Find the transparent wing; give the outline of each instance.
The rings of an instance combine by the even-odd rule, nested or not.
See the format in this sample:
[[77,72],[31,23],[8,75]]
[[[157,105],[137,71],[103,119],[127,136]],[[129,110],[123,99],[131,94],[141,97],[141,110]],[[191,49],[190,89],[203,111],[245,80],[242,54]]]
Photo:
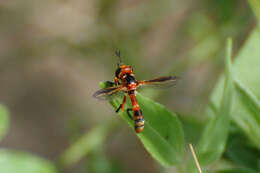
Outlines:
[[93,97],[98,99],[101,100],[107,100],[107,99],[109,100],[115,97],[120,96],[119,91],[122,91],[124,87],[120,85],[119,86],[104,88],[105,89],[101,89],[97,91],[93,94]]
[[174,76],[163,76],[165,77],[154,78],[156,79],[147,80],[139,81],[139,85],[141,86],[145,86],[160,87],[170,87],[175,85],[177,80],[178,80],[178,77]]

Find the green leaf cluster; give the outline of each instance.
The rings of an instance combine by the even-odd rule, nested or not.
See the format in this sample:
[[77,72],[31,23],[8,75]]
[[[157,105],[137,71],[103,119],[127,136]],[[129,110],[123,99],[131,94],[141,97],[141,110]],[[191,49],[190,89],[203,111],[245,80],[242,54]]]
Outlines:
[[[259,90],[260,82],[258,75],[260,74],[260,51],[259,47],[260,43],[260,31],[258,26],[250,35],[247,41],[237,56],[233,64],[231,65],[231,45],[229,40],[227,45],[226,72],[224,76],[222,76],[213,92],[208,109],[207,114],[209,116],[209,120],[202,134],[201,140],[196,148],[199,161],[204,170],[205,171],[218,161],[222,159],[226,159],[232,163],[232,168],[224,170],[217,170],[216,172],[252,173],[260,171],[259,163],[260,157],[260,142],[259,138],[260,132],[260,94]],[[257,18],[259,19],[259,3],[254,0],[250,1]],[[189,170],[188,172],[196,172],[195,164],[190,163]]]

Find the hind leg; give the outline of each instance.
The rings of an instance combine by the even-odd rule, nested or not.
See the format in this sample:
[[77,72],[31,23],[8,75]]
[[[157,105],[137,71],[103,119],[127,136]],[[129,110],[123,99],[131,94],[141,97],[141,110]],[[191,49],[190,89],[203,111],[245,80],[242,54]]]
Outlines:
[[133,111],[132,108],[128,108],[127,111],[127,113],[130,119],[133,120],[133,117],[130,113],[130,111]]

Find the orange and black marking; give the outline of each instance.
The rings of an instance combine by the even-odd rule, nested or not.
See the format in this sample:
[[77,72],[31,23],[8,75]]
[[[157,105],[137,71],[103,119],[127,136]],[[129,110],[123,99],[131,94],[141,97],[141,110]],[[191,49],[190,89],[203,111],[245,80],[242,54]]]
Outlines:
[[[132,106],[133,116],[134,114],[133,118],[135,125],[135,129],[136,133],[139,133],[143,131],[144,130],[144,126],[145,122],[144,117],[141,110],[136,98],[135,94],[135,90],[131,90],[127,92],[129,93],[128,94],[131,100],[132,104],[133,108]],[[129,110],[128,113],[129,115]]]
[[[116,111],[117,112],[120,110],[124,111],[124,109],[126,101],[126,96],[128,95],[130,99],[132,104],[132,108],[128,108],[127,111],[129,117],[133,120],[134,120],[135,128],[136,133],[141,133],[144,129],[145,121],[140,107],[136,98],[136,91],[139,86],[152,85],[160,85],[171,84],[175,83],[177,78],[175,76],[171,76],[161,77],[150,80],[137,81],[133,72],[133,68],[129,65],[124,65],[121,60],[120,52],[118,51],[116,54],[120,60],[120,62],[116,71],[115,72],[114,82],[108,82],[114,86],[103,89],[99,90],[92,95],[96,98],[101,98],[109,96],[120,91],[124,92],[125,94],[122,102]],[[130,111],[134,112],[133,113],[133,116],[131,116]]]

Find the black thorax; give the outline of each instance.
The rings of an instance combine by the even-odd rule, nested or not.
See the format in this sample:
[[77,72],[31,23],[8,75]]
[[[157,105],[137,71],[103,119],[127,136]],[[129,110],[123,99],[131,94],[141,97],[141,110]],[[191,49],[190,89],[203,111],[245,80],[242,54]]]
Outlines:
[[125,78],[125,79],[127,82],[127,84],[136,83],[135,77],[128,74],[127,75]]

